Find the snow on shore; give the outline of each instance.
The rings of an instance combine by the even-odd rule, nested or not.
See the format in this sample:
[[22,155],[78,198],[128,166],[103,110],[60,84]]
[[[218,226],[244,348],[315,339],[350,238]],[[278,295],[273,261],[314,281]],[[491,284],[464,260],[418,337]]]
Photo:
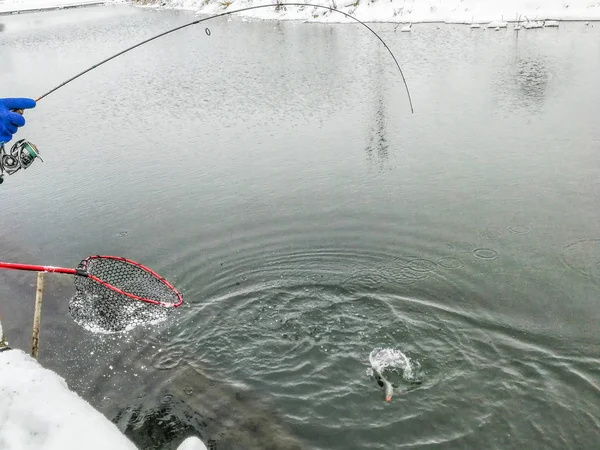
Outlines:
[[108,0],[0,0],[0,13],[17,12],[50,9],[55,9],[63,7],[84,6],[96,4],[103,4],[122,3],[122,1]]
[[[367,22],[397,22],[406,23],[439,22],[469,24],[473,23],[486,24],[493,22],[539,21],[550,20],[584,20],[589,21],[600,20],[600,0],[408,0],[296,0],[297,3],[310,3],[337,9]],[[253,6],[275,4],[282,0],[0,0],[0,14],[16,11],[25,11],[100,4],[131,3],[140,6],[190,10],[207,15]],[[303,20],[321,22],[351,22],[352,20],[338,13],[308,6],[289,6],[258,9],[236,14],[262,19],[293,20]]]
[[7,450],[28,450],[40,449],[51,450],[85,448],[89,450],[112,448],[122,450],[138,450],[111,422],[68,388],[63,378],[51,371],[43,368],[30,356],[19,350],[0,352],[0,437],[0,448]]
[[[0,353],[0,449],[5,450],[139,450],[136,446],[120,432],[116,425],[111,422],[78,395],[69,389],[64,379],[54,372],[44,368],[32,357],[20,350],[14,349]],[[180,445],[178,450],[206,450],[206,446],[197,437],[189,437]]]
[[[600,20],[600,1],[595,0],[413,0],[314,0],[309,3],[335,8],[352,15],[363,21],[374,22],[399,22],[403,23],[438,22],[470,24],[475,23],[486,24],[493,21],[508,22],[524,21],[526,16],[530,21],[557,20]],[[251,6],[275,4],[278,0],[132,0],[136,4],[142,6],[192,10],[200,14],[214,14]],[[351,20],[338,13],[328,11],[322,8],[289,6],[277,8],[264,8],[236,14],[262,19],[303,20],[326,22],[347,22]]]

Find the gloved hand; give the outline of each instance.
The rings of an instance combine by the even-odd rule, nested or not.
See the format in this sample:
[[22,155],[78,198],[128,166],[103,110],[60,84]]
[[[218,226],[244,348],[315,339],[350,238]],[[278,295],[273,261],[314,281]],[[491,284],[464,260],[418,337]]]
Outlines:
[[33,108],[36,106],[36,102],[32,99],[26,98],[5,98],[0,100],[0,144],[9,142],[17,131],[18,127],[21,127],[25,125],[25,119],[21,114],[11,111],[11,109],[20,110]]

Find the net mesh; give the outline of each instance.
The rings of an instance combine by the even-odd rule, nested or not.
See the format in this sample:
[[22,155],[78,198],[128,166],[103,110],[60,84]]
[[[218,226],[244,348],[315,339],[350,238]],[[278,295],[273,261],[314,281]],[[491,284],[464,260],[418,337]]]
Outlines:
[[[70,301],[69,312],[74,321],[84,328],[94,332],[115,333],[129,330],[137,326],[158,323],[165,320],[174,308],[168,307],[129,297],[110,288],[89,277],[75,276],[76,295]],[[109,257],[91,257],[82,261],[77,268],[83,270],[95,277],[130,295],[164,303],[174,306],[181,302],[177,292],[156,274],[130,261],[124,259]]]

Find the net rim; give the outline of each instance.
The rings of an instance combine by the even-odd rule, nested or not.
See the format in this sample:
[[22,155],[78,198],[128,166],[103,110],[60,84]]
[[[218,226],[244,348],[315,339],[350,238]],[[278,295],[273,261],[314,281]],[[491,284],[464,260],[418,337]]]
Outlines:
[[[123,257],[106,255],[92,255],[81,261],[82,270],[87,274],[87,277],[104,286],[109,289],[127,297],[137,300],[165,307],[177,307],[183,304],[183,296],[175,287],[164,278],[151,269],[135,261]],[[173,292],[177,295],[178,301],[174,303],[172,302],[163,302],[148,298],[135,295],[124,291],[102,280],[96,276],[88,273],[87,270],[89,261],[95,259],[104,259],[121,261],[139,268],[148,273],[162,283]]]

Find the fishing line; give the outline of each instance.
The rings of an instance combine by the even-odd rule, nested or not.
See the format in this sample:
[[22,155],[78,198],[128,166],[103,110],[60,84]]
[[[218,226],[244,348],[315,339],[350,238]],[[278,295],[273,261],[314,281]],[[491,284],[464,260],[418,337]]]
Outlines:
[[[252,6],[224,12],[193,21],[158,34],[121,51],[103,60],[68,79],[35,99],[36,103],[85,74],[114,59],[128,52],[145,44],[179,30],[214,19],[240,12],[269,7],[295,6],[320,8],[339,13],[351,19],[365,27],[379,39],[393,59],[401,75],[407,94],[412,114],[414,110],[410,93],[404,74],[395,56],[384,40],[371,28],[364,22],[349,14],[331,7],[307,3],[289,2]],[[28,169],[36,158],[41,160],[37,147],[29,141],[22,139],[14,144],[8,152],[0,143],[0,184],[3,184],[4,173],[11,175],[22,169]],[[205,28],[205,35],[211,36],[210,28]],[[17,113],[24,114],[21,109]]]
[[[412,101],[409,89],[403,72],[394,54],[382,38],[371,28],[365,23],[349,14],[331,7],[307,3],[298,3],[292,2],[290,3],[277,3],[273,4],[252,6],[217,14],[190,22],[159,34],[132,46],[92,66],[60,84],[36,99],[37,102],[83,75],[112,60],[123,54],[154,40],[174,32],[190,26],[199,24],[213,19],[240,12],[269,7],[294,6],[298,6],[320,8],[339,13],[357,22],[365,27],[379,39],[392,57],[401,75],[408,97],[411,113],[414,113]],[[210,37],[211,33],[207,27],[204,32]]]

